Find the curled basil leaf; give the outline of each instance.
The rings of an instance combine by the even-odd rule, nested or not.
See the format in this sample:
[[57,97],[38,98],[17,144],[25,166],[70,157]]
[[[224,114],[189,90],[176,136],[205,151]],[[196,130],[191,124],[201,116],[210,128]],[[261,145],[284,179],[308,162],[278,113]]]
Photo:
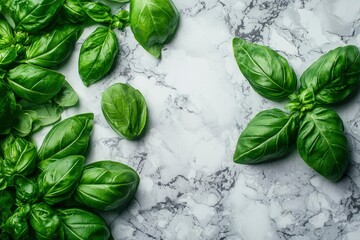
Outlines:
[[111,9],[110,7],[102,3],[98,2],[84,2],[82,5],[82,7],[88,16],[94,21],[100,23],[107,23],[111,22],[112,18]]
[[37,204],[36,204],[31,207],[30,216],[30,223],[32,227],[35,231],[36,237],[38,240],[59,239],[59,234],[61,223],[60,224],[60,219],[55,212],[48,204],[44,203],[39,203]]
[[32,132],[34,119],[32,115],[32,113],[26,112],[19,108],[18,108],[15,115],[14,120],[11,127],[11,133],[19,137],[24,137],[28,136]]
[[239,38],[233,38],[233,45],[234,55],[240,70],[244,76],[257,93],[268,99],[278,101],[285,98],[296,90],[297,84],[297,80],[295,72],[288,64],[287,60],[274,51],[267,47],[251,43]]
[[112,66],[119,49],[117,39],[114,31],[108,28],[98,27],[84,42],[82,46],[80,51],[79,62],[79,73],[82,80],[85,85],[88,86],[98,81],[108,73]]
[[65,80],[65,77],[60,73],[36,66],[28,64],[22,64],[9,71],[7,78],[10,86],[16,95],[25,99],[25,100],[37,103],[42,103],[50,100],[60,91]]
[[39,198],[38,193],[38,187],[36,181],[33,179],[28,179],[22,175],[16,175],[14,178],[14,184],[16,192],[16,200],[22,203],[28,203],[32,204],[36,202]]
[[99,216],[95,214],[81,209],[75,208],[68,209],[58,209],[58,215],[63,223],[61,231],[62,231],[61,236],[64,236],[60,239],[89,239],[104,240],[108,240],[110,236],[110,232],[106,225],[105,221]]
[[29,227],[27,222],[27,218],[30,211],[30,206],[31,205],[27,204],[16,209],[13,215],[8,218],[3,227],[3,229],[10,234],[13,238],[17,240],[24,239],[29,236]]
[[297,131],[296,122],[297,121],[294,115],[290,115],[278,109],[273,109],[269,110],[266,110],[259,113],[251,120],[240,136],[236,148],[234,156],[234,162],[244,164],[254,164],[277,159],[287,154],[290,147],[295,141]]
[[102,111],[107,121],[114,131],[123,136],[128,140],[132,140],[140,136],[143,132],[145,128],[147,120],[147,108],[145,100],[141,93],[136,89],[126,84],[118,83],[111,86],[103,92],[102,99]]
[[80,23],[85,21],[88,17],[81,4],[79,0],[65,0],[62,11],[62,14],[59,14],[65,17],[69,22],[74,23]]
[[82,114],[71,117],[60,122],[53,127],[46,136],[39,150],[39,158],[41,161],[49,158],[53,158],[58,159],[73,155],[84,155],[88,148],[90,139],[90,135],[93,127],[93,121],[94,115],[91,113],[85,113],[87,114]]
[[168,42],[174,35],[179,22],[179,14],[175,6],[171,0],[130,0],[130,21],[131,29],[136,39],[144,49],[155,57],[159,58],[161,54],[161,50],[164,44]]
[[56,161],[51,164],[38,176],[37,180],[40,191],[42,197],[45,202],[51,205],[58,203],[69,198],[73,192],[80,178],[84,163],[85,160],[83,156],[70,156],[57,161]]
[[335,182],[341,179],[349,163],[349,153],[347,140],[344,134],[344,127],[341,118],[333,110],[321,107],[317,107],[312,111],[307,113],[300,126],[299,134],[297,140],[297,147],[300,155],[305,162],[318,173],[328,179]]
[[324,104],[333,104],[344,100],[358,87],[360,80],[360,51],[356,46],[350,45],[349,46],[339,47],[322,56],[309,67],[302,75],[300,79],[301,85],[300,92],[304,91],[305,89],[309,89],[313,91],[317,102]]
[[53,30],[45,34],[34,39],[32,43],[29,47],[26,52],[26,59],[23,61],[25,62],[44,67],[53,67],[58,65],[65,61],[69,57],[73,50],[77,41],[81,34],[83,29],[82,26],[65,25],[63,26],[54,28]]
[[14,119],[14,115],[16,111],[16,102],[14,93],[2,82],[0,80],[0,97],[1,95],[0,102],[0,133],[2,133],[6,131],[11,125]]
[[85,166],[81,179],[74,195],[75,200],[79,203],[88,207],[99,210],[111,210],[117,208],[123,208],[132,198],[137,189],[140,180],[138,174],[131,168],[121,163],[110,161],[99,161]]
[[50,22],[56,15],[58,11],[63,4],[65,0],[13,0],[10,5],[10,14],[16,25],[16,29],[22,30],[26,31],[30,33],[36,33],[46,27]]
[[75,106],[78,102],[79,100],[78,96],[74,90],[69,83],[65,81],[62,88],[59,93],[55,96],[53,100],[61,107],[65,107],[64,108]]
[[[37,106],[25,111],[27,113],[35,112],[37,120],[39,121],[39,126],[41,127],[50,125],[56,122],[61,118],[61,114],[63,110],[62,108],[57,105],[53,103],[49,102],[50,103],[41,104],[37,105]],[[31,130],[34,131],[34,130],[35,129]]]

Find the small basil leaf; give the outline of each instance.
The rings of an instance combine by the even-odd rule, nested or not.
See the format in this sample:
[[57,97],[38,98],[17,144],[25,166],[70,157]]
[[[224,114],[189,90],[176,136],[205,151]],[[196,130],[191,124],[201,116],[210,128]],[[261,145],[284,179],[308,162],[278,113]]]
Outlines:
[[234,162],[244,164],[254,164],[277,159],[287,154],[290,147],[295,141],[297,130],[296,123],[296,119],[294,115],[290,115],[278,109],[273,109],[269,110],[266,110],[259,113],[251,120],[240,136],[236,148],[234,156]]
[[41,127],[50,125],[60,120],[63,109],[57,105],[53,103],[49,102],[50,103],[40,104],[38,105],[28,109],[30,110],[25,110],[25,112],[30,114],[30,116],[32,112],[35,112],[36,116],[36,120],[38,120]]
[[84,155],[88,148],[90,139],[90,135],[93,127],[93,121],[94,115],[91,113],[85,113],[87,114],[82,114],[71,117],[60,122],[53,127],[46,136],[40,148],[39,153],[39,158],[41,161],[49,158],[53,158],[57,159],[62,158],[73,155]]
[[234,55],[240,70],[244,76],[257,93],[268,99],[278,101],[285,98],[296,90],[297,84],[297,80],[295,72],[288,64],[287,60],[274,51],[267,47],[251,43],[239,38],[233,38],[233,45]]
[[119,49],[118,48],[118,44],[116,36],[113,30],[106,28],[102,27],[98,27],[84,42],[82,46],[80,51],[79,62],[79,73],[82,80],[85,85],[88,86],[98,81],[108,73],[112,66]]
[[17,56],[17,52],[16,48],[12,47],[8,47],[6,48],[0,49],[0,67],[5,67],[12,63],[16,60]]
[[26,204],[26,205],[19,207],[15,210],[14,214],[8,218],[3,227],[4,230],[10,234],[13,238],[17,240],[24,239],[29,236],[29,227],[26,219],[27,219],[28,215],[30,211],[30,205]]
[[136,39],[144,49],[155,57],[159,58],[161,54],[161,50],[164,44],[172,38],[177,28],[179,21],[179,14],[175,6],[171,0],[130,0],[130,21],[131,29]]
[[1,81],[0,82],[0,97],[1,95],[0,102],[0,132],[2,132],[6,131],[6,129],[10,127],[14,119],[14,115],[16,112],[16,102],[14,93]]
[[111,22],[112,18],[111,9],[110,7],[102,3],[98,2],[84,2],[82,5],[82,7],[88,16],[94,21],[100,23],[107,23]]
[[13,30],[11,26],[4,17],[3,17],[0,12],[0,47],[2,48],[9,47],[14,44],[15,44],[15,42]]
[[83,156],[70,156],[57,161],[52,163],[39,175],[37,180],[38,184],[43,200],[47,203],[51,205],[58,203],[69,198],[75,189],[75,187],[80,179],[85,159]]
[[36,234],[36,238],[39,240],[58,239],[59,235],[60,225],[61,227],[60,219],[55,212],[48,204],[44,203],[40,203],[36,204],[31,207],[30,216],[30,223]]
[[65,0],[62,11],[62,14],[59,14],[65,17],[69,22],[74,23],[80,23],[85,21],[88,17],[88,16],[82,7],[82,6],[79,0]]
[[333,104],[344,100],[358,87],[360,80],[360,51],[356,46],[350,45],[349,46],[339,47],[322,56],[309,67],[302,75],[300,79],[301,85],[300,92],[304,91],[306,88],[312,90],[315,94],[316,101],[323,104]]
[[74,90],[69,83],[65,81],[62,88],[59,93],[55,96],[53,100],[61,107],[65,107],[64,108],[75,106],[78,102],[79,100],[78,96]]
[[14,178],[14,182],[16,193],[16,199],[21,203],[28,203],[32,204],[36,202],[38,199],[38,187],[36,181],[32,179],[28,179],[22,175],[16,175]]
[[105,221],[99,216],[93,213],[81,209],[73,208],[68,209],[58,209],[58,215],[62,222],[62,233],[63,239],[89,239],[104,240],[108,240],[110,236],[110,232],[106,225]]
[[16,25],[16,29],[24,30],[30,33],[36,33],[46,27],[50,22],[56,15],[58,11],[63,4],[64,0],[13,0],[10,5],[10,14]]
[[144,98],[140,92],[129,85],[120,83],[117,83],[106,89],[102,96],[102,111],[107,121],[114,131],[123,136],[127,139],[130,140],[134,139],[140,136],[143,132],[145,128],[147,120],[147,108],[146,103]]
[[42,103],[47,101],[51,99],[61,90],[65,77],[61,74],[57,72],[36,66],[28,64],[22,64],[13,69],[9,71],[7,77],[10,86],[16,95],[25,99],[26,100],[37,103]]
[[344,134],[344,129],[342,121],[338,114],[332,110],[321,107],[317,107],[312,111],[307,113],[301,123],[299,133],[297,140],[297,147],[300,155],[307,165],[308,165],[321,175],[330,180],[335,182],[341,179],[349,163],[349,152],[347,140]]
[[117,28],[121,30],[122,30],[126,27],[130,25],[130,15],[128,11],[124,10],[120,10],[115,16],[113,16],[112,22],[111,24],[112,28]]
[[63,25],[63,26],[54,28],[53,30],[45,34],[34,39],[34,40],[27,50],[26,53],[26,59],[23,61],[25,62],[44,67],[53,67],[58,65],[65,61],[69,57],[73,50],[77,41],[81,34],[83,29],[82,26]]
[[108,211],[117,208],[123,208],[132,198],[137,189],[140,180],[138,174],[131,168],[121,163],[110,161],[99,161],[85,166],[80,182],[74,194],[74,197],[77,202],[81,204],[94,209]]
[[19,109],[14,117],[14,120],[11,127],[11,132],[15,135],[21,137],[25,137],[29,135],[32,131],[33,127],[33,117],[28,113],[20,109]]

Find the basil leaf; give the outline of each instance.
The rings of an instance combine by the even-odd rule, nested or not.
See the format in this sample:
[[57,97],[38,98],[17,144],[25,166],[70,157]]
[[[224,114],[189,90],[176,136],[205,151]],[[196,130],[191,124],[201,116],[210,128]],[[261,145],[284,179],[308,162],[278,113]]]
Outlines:
[[56,15],[58,11],[63,4],[65,0],[13,0],[10,5],[10,14],[16,25],[17,29],[26,31],[30,33],[36,33],[40,30],[46,27],[50,22]]
[[51,205],[58,203],[71,197],[72,194],[80,178],[84,163],[85,159],[83,156],[70,156],[57,161],[52,163],[38,176],[37,180],[38,184],[43,200],[47,203]]
[[1,81],[0,82],[0,97],[1,95],[0,102],[0,133],[6,131],[11,125],[14,119],[14,115],[16,110],[16,102],[14,93]]
[[27,218],[30,211],[30,206],[27,204],[16,209],[13,215],[8,218],[3,227],[3,229],[11,235],[13,239],[27,239],[25,238],[29,236],[29,227],[27,222]]
[[62,222],[62,231],[61,235],[64,237],[61,239],[89,239],[104,240],[108,240],[110,236],[110,232],[106,225],[105,221],[99,216],[93,213],[81,209],[73,208],[68,209],[58,209],[58,215]]
[[339,47],[322,56],[309,67],[302,75],[300,79],[301,85],[300,91],[303,92],[306,88],[313,90],[317,102],[324,104],[333,104],[344,100],[353,92],[357,89],[360,79],[360,51],[356,46],[350,45],[349,46]]
[[17,52],[16,48],[12,47],[8,47],[6,48],[0,49],[0,67],[5,67],[12,63],[16,60],[17,56]]
[[78,186],[74,194],[74,197],[77,202],[88,207],[95,209],[108,211],[117,208],[123,208],[132,198],[137,189],[140,180],[138,174],[131,168],[121,163],[109,161],[99,161],[85,166],[83,173]]
[[100,23],[107,23],[111,22],[112,18],[111,9],[110,7],[102,3],[98,2],[84,2],[82,5],[82,7],[88,16],[94,21]]
[[244,76],[257,93],[268,99],[276,101],[282,100],[295,91],[297,86],[297,80],[295,72],[288,64],[287,60],[274,51],[267,47],[251,43],[239,38],[233,38],[233,48],[235,57],[240,70]]
[[146,103],[144,98],[140,92],[129,85],[120,83],[118,83],[111,86],[105,90],[102,96],[102,111],[107,121],[114,131],[123,136],[128,140],[132,140],[140,136],[143,132],[145,128],[147,120],[147,108]]
[[25,100],[22,100],[18,102],[21,105],[24,112],[28,113],[33,116],[33,120],[35,116],[37,121],[39,121],[40,127],[46,126],[52,124],[56,122],[61,118],[61,114],[63,110],[62,108],[55,104],[51,102],[49,102],[42,104],[36,104],[29,102]]
[[28,64],[22,64],[13,69],[9,71],[7,77],[10,86],[16,95],[28,101],[38,103],[42,103],[50,100],[61,90],[65,77],[60,73],[36,66]]
[[301,124],[297,141],[297,147],[300,155],[305,162],[318,173],[328,179],[335,182],[341,179],[349,163],[349,153],[347,140],[344,134],[344,127],[341,118],[333,110],[321,107],[317,107],[312,111],[307,113]]
[[41,161],[49,158],[53,158],[57,159],[62,158],[73,155],[84,155],[88,148],[90,139],[90,135],[93,127],[93,121],[94,115],[91,113],[85,113],[87,114],[82,114],[71,117],[60,122],[53,127],[46,136],[39,150],[39,158]]
[[44,203],[40,203],[36,204],[31,207],[30,218],[30,223],[36,234],[36,238],[40,240],[57,239],[58,239],[60,226],[61,226],[60,219],[55,212],[48,204]]
[[79,62],[79,73],[82,80],[85,85],[88,86],[98,81],[108,73],[112,66],[119,49],[117,39],[115,33],[110,29],[102,27],[98,27],[84,42],[82,46],[80,51]]
[[15,42],[13,30],[11,26],[4,17],[3,17],[0,12],[0,48],[4,48],[9,47],[14,44],[15,44]]
[[24,137],[29,135],[32,131],[33,127],[33,120],[32,116],[28,113],[21,110],[18,110],[13,120],[14,120],[11,127],[12,129],[12,133],[20,137]]
[[58,65],[64,62],[70,55],[73,51],[76,43],[81,34],[83,29],[82,26],[64,25],[65,26],[58,27],[47,33],[34,39],[34,40],[27,50],[26,53],[26,59],[23,61],[25,62],[44,67],[53,67]]
[[14,178],[15,187],[16,193],[16,198],[21,204],[28,203],[32,204],[38,201],[38,187],[36,181],[32,179],[28,179],[22,175],[16,175]]
[[290,115],[278,109],[273,109],[269,110],[266,110],[259,113],[251,120],[240,136],[236,148],[234,156],[234,162],[244,164],[254,164],[277,159],[287,154],[290,147],[294,143],[297,131],[296,123],[296,119],[294,115]]
[[65,107],[64,108],[75,106],[78,102],[79,100],[78,96],[74,90],[69,83],[65,81],[59,93],[55,96],[53,100],[61,107]]
[[60,14],[66,18],[69,22],[74,23],[80,23],[85,21],[88,17],[86,13],[82,7],[81,2],[80,4],[79,0],[65,0],[62,11],[62,14]]
[[136,39],[144,49],[155,57],[159,58],[161,54],[161,50],[164,44],[168,42],[174,35],[179,22],[179,14],[175,6],[171,0],[130,0],[130,21],[131,29]]

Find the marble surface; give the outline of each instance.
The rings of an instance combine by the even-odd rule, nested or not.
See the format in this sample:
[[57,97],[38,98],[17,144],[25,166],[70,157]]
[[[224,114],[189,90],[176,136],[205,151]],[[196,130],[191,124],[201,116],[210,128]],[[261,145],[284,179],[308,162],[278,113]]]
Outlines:
[[[285,103],[275,103],[265,99],[255,93],[239,71],[233,56],[231,42],[233,37],[237,36],[272,47],[287,58],[298,74],[322,54],[339,45],[350,44],[360,45],[360,0],[354,0],[195,0],[173,0],[181,14],[181,24],[173,41],[165,47],[160,61],[145,52],[135,41],[129,28],[124,32],[117,31],[121,52],[115,68],[104,80],[87,88],[83,86],[77,73],[77,62],[80,45],[93,29],[86,29],[69,61],[61,70],[81,97],[79,106],[64,112],[63,118],[84,112],[95,112],[95,123],[88,163],[98,160],[110,159],[120,161],[134,167],[141,175],[141,183],[134,200],[124,212],[113,211],[104,215],[111,229],[115,239],[269,239],[345,239],[360,240],[360,92],[348,102],[335,108],[343,119],[351,151],[351,162],[345,177],[336,184],[329,182],[310,169],[301,159],[295,149],[288,157],[273,163],[250,166],[233,164],[232,158],[238,136],[252,117],[261,110],[277,107],[282,108]],[[148,105],[150,118],[147,132],[141,140],[132,142],[118,136],[105,121],[100,108],[101,93],[109,86],[118,82],[129,83],[143,93]],[[37,141],[41,141],[43,134],[38,134]]]

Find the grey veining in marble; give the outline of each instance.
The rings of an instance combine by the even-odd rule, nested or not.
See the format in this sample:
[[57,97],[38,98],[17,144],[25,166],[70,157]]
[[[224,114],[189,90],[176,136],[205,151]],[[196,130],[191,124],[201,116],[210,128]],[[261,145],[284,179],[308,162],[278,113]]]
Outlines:
[[[95,125],[88,162],[105,159],[117,160],[130,165],[140,173],[141,183],[135,199],[126,210],[120,213],[116,211],[104,215],[111,229],[115,239],[261,239],[344,239],[355,240],[360,239],[360,92],[346,103],[335,108],[343,119],[351,151],[351,162],[345,177],[339,183],[331,183],[314,172],[302,161],[295,149],[288,157],[272,163],[250,166],[233,164],[232,157],[238,137],[252,117],[261,110],[277,107],[283,108],[284,103],[277,103],[267,100],[255,93],[238,69],[232,53],[231,39],[236,36],[269,46],[285,56],[299,75],[320,55],[340,45],[353,44],[360,46],[360,0],[354,0],[195,0],[173,0],[181,13],[181,24],[173,41],[165,47],[160,62],[144,51],[135,41],[130,30],[116,33],[120,40],[121,54],[113,71],[102,81],[87,88],[83,86],[77,73],[77,61],[80,45],[93,29],[87,29],[83,34],[71,59],[61,70],[77,91],[81,101],[79,107],[69,110],[63,114],[63,118],[82,112],[95,112]],[[118,82],[129,83],[142,92],[148,102],[150,120],[145,137],[138,141],[130,142],[116,135],[105,121],[100,108],[101,93],[109,86]],[[44,135],[39,135],[36,140],[41,141]]]

